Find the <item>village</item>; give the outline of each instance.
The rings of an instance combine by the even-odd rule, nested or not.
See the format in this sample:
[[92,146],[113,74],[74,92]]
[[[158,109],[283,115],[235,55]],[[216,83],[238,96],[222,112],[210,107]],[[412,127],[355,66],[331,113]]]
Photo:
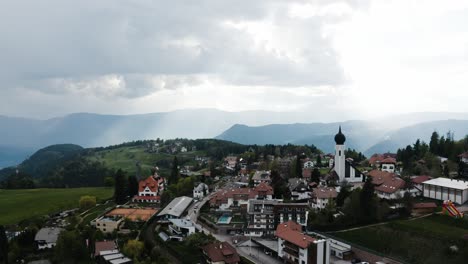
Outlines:
[[[340,127],[335,137],[335,154],[301,155],[284,157],[266,156],[259,161],[248,160],[249,153],[239,156],[231,155],[224,157],[215,174],[213,169],[195,173],[190,167],[178,168],[180,177],[195,177],[200,180],[194,183],[191,195],[175,197],[165,203],[164,194],[171,183],[155,169],[153,175],[140,178],[138,184],[138,193],[120,205],[107,204],[99,205],[84,214],[84,225],[89,226],[100,234],[95,236],[93,258],[99,263],[134,263],[143,252],[143,240],[168,252],[159,252],[161,261],[188,263],[338,263],[403,263],[399,260],[389,257],[339,237],[336,232],[402,218],[421,218],[437,213],[447,214],[447,218],[463,218],[468,208],[468,181],[446,177],[433,178],[426,175],[401,176],[401,164],[395,153],[374,154],[368,160],[358,161],[346,156],[346,138]],[[34,235],[38,249],[50,249],[56,245],[59,234],[67,226],[59,221],[54,221]],[[182,251],[184,257],[197,257],[201,251],[202,259],[179,260]],[[468,153],[460,153],[460,162],[468,163]],[[197,162],[210,163],[209,158],[197,158]],[[188,150],[182,146],[177,146],[184,152]],[[74,212],[65,212],[64,218]],[[151,144],[152,151],[156,151],[155,146]],[[123,252],[135,252],[128,255]]]

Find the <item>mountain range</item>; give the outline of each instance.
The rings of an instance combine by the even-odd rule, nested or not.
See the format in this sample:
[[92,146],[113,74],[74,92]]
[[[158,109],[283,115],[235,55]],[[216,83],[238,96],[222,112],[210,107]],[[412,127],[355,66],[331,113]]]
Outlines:
[[420,138],[427,141],[434,130],[444,133],[450,130],[454,132],[456,138],[460,138],[468,134],[468,113],[415,113],[381,118],[363,121],[357,120],[323,123],[314,122],[319,117],[303,113],[256,111],[230,112],[213,109],[189,109],[167,112],[133,115],[109,115],[86,113],[78,113],[45,120],[0,116],[0,167],[12,166],[19,163],[40,148],[55,144],[75,144],[85,147],[95,147],[113,145],[128,141],[143,139],[170,138],[217,138],[247,144],[313,144],[326,152],[332,152],[334,145],[333,138],[340,124],[347,137],[347,146],[366,153],[368,155],[375,152],[392,151],[411,143]]

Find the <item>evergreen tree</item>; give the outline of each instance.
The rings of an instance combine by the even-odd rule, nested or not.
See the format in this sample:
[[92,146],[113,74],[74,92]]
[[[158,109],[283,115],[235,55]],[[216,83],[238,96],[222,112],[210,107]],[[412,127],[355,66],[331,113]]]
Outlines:
[[8,240],[6,234],[5,229],[3,225],[0,225],[0,263],[8,263]]
[[129,177],[128,178],[128,184],[129,188],[128,191],[129,195],[132,197],[138,194],[139,184],[137,178],[135,176],[131,176]]
[[311,175],[311,182],[316,182],[317,184],[320,183],[320,179],[321,175],[319,169],[315,167],[312,172]]
[[322,155],[318,154],[316,160],[316,165],[314,166],[318,167],[322,167],[322,161],[321,156]]
[[342,207],[344,204],[346,198],[350,196],[351,193],[350,186],[346,183],[342,185],[340,191],[337,196],[336,200],[336,204],[338,207]]
[[302,176],[302,168],[301,159],[300,155],[297,155],[296,158],[295,175],[295,177],[301,178]]
[[360,201],[363,214],[364,218],[367,219],[372,220],[374,216],[375,211],[374,204],[374,186],[372,182],[372,177],[368,177],[366,180],[362,190],[360,194]]
[[438,153],[439,138],[439,134],[435,131],[434,131],[431,136],[430,142],[429,145],[429,151],[434,154],[438,154],[437,151]]
[[120,169],[116,171],[115,178],[115,182],[114,199],[117,204],[121,204],[125,203],[127,196],[127,180],[124,172]]
[[172,163],[172,167],[171,174],[169,180],[169,184],[176,184],[178,182],[179,176],[179,166],[177,156],[174,156],[173,162]]

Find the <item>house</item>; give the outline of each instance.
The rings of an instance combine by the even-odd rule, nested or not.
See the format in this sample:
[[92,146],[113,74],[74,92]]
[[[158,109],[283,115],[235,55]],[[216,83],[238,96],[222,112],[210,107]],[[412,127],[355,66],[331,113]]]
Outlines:
[[295,178],[290,178],[288,181],[288,187],[291,193],[291,199],[294,200],[300,200],[309,199],[311,194],[308,185],[307,181],[305,179]]
[[133,203],[134,202],[160,203],[161,198],[160,197],[164,189],[165,179],[155,174],[155,176],[150,176],[143,180],[139,180],[139,186],[138,195],[135,195],[132,199]]
[[240,257],[237,252],[235,248],[226,242],[215,242],[201,247],[204,256],[208,264],[237,264],[241,262]]
[[226,168],[233,170],[236,168],[237,162],[237,157],[235,156],[227,156],[224,160],[224,164]]
[[423,190],[423,182],[427,181],[432,179],[432,177],[426,175],[422,175],[420,176],[415,176],[411,177],[411,181],[413,185],[413,187],[417,189],[418,191],[422,192]]
[[412,193],[412,194],[417,192],[417,190],[413,191],[406,189],[406,182],[394,174],[386,171],[377,170],[373,170],[368,173],[368,177],[372,177],[372,182],[375,187],[375,192],[379,198],[386,199],[395,199],[402,198],[407,191]]
[[455,203],[462,204],[468,201],[468,181],[458,180],[445,178],[437,178],[423,182],[423,193],[424,197],[440,200],[450,200]]
[[208,185],[204,183],[199,183],[193,190],[193,198],[198,199],[202,199],[207,195],[209,194],[209,189]]
[[39,250],[44,249],[50,249],[54,247],[55,247],[59,234],[64,230],[61,228],[49,227],[51,228],[43,228],[38,231],[35,236],[35,242],[37,245]]
[[102,216],[95,220],[95,225],[97,229],[104,233],[112,233],[117,230],[119,230],[122,224],[123,224],[124,218],[120,216]]
[[173,199],[163,210],[159,212],[158,216],[160,220],[161,221],[165,221],[171,219],[180,219],[181,217],[185,212],[193,201],[193,198],[185,196],[181,196],[183,197],[178,197]]
[[256,186],[261,183],[264,183],[271,184],[271,171],[256,171],[252,178],[253,182],[254,180],[254,185]]
[[391,158],[396,160],[397,155],[393,153],[385,153],[383,154],[373,154],[368,160],[370,165],[374,167],[379,168],[382,163],[382,161],[388,158]]
[[259,237],[266,236],[273,236],[276,228],[274,210],[274,206],[281,202],[277,200],[255,200],[251,199],[253,200],[249,200],[247,207],[247,220],[248,222],[246,230],[244,231],[244,235],[247,236]]
[[326,239],[314,238],[303,233],[302,232],[302,226],[292,221],[288,221],[278,225],[276,231],[276,236],[278,240],[278,256],[286,263],[296,263],[303,264],[318,263],[329,264],[330,254],[330,246]]
[[170,223],[169,226],[169,230],[172,234],[171,238],[175,238],[177,240],[181,241],[186,237],[196,232],[194,223],[190,220],[184,219],[169,219]]
[[307,179],[305,180],[309,181],[312,175],[312,169],[303,169],[302,172],[302,178]]
[[210,200],[210,206],[225,210],[232,206],[247,205],[249,199],[264,199],[271,200],[273,195],[273,188],[265,183],[261,183],[254,188],[241,188],[223,189],[215,193]]
[[341,131],[341,125],[339,131],[335,136],[335,151],[334,164],[331,170],[336,172],[338,176],[340,182],[345,181],[351,183],[360,182],[364,182],[364,176],[353,164],[353,163],[346,159],[345,154],[346,147],[345,146],[346,137]]
[[187,152],[189,150],[187,148],[183,146],[183,148],[182,146],[180,151],[183,153]]
[[317,210],[321,210],[326,208],[326,207],[330,201],[331,200],[336,200],[337,196],[337,192],[335,188],[329,187],[319,187],[312,189],[311,207]]
[[468,164],[468,152],[465,152],[459,155],[458,156],[459,160],[464,163],[467,164]]
[[99,257],[101,254],[101,252],[106,251],[116,250],[117,248],[115,241],[96,241],[95,244],[95,250],[94,255],[95,257]]
[[396,164],[396,159],[391,157],[390,157],[383,159],[380,164],[380,167],[382,171],[391,172],[389,173],[393,173],[395,172]]
[[309,160],[307,161],[305,161],[303,165],[303,169],[313,169],[314,167],[314,162]]
[[310,208],[308,203],[279,203],[274,206],[274,210],[275,222],[277,224],[287,221],[293,221],[303,226],[307,226],[309,211]]

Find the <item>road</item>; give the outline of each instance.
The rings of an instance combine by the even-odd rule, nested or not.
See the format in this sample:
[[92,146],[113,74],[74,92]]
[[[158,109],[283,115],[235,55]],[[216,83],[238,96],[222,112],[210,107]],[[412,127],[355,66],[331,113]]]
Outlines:
[[280,260],[273,257],[265,254],[263,250],[253,243],[252,248],[248,247],[237,247],[237,245],[233,243],[230,235],[224,235],[213,233],[209,230],[198,224],[198,219],[199,212],[202,206],[212,197],[213,193],[212,193],[200,201],[194,203],[189,207],[188,211],[187,216],[194,224],[196,228],[206,234],[210,234],[215,237],[218,241],[227,242],[233,246],[236,247],[238,254],[246,258],[255,263],[281,264],[282,262]]

